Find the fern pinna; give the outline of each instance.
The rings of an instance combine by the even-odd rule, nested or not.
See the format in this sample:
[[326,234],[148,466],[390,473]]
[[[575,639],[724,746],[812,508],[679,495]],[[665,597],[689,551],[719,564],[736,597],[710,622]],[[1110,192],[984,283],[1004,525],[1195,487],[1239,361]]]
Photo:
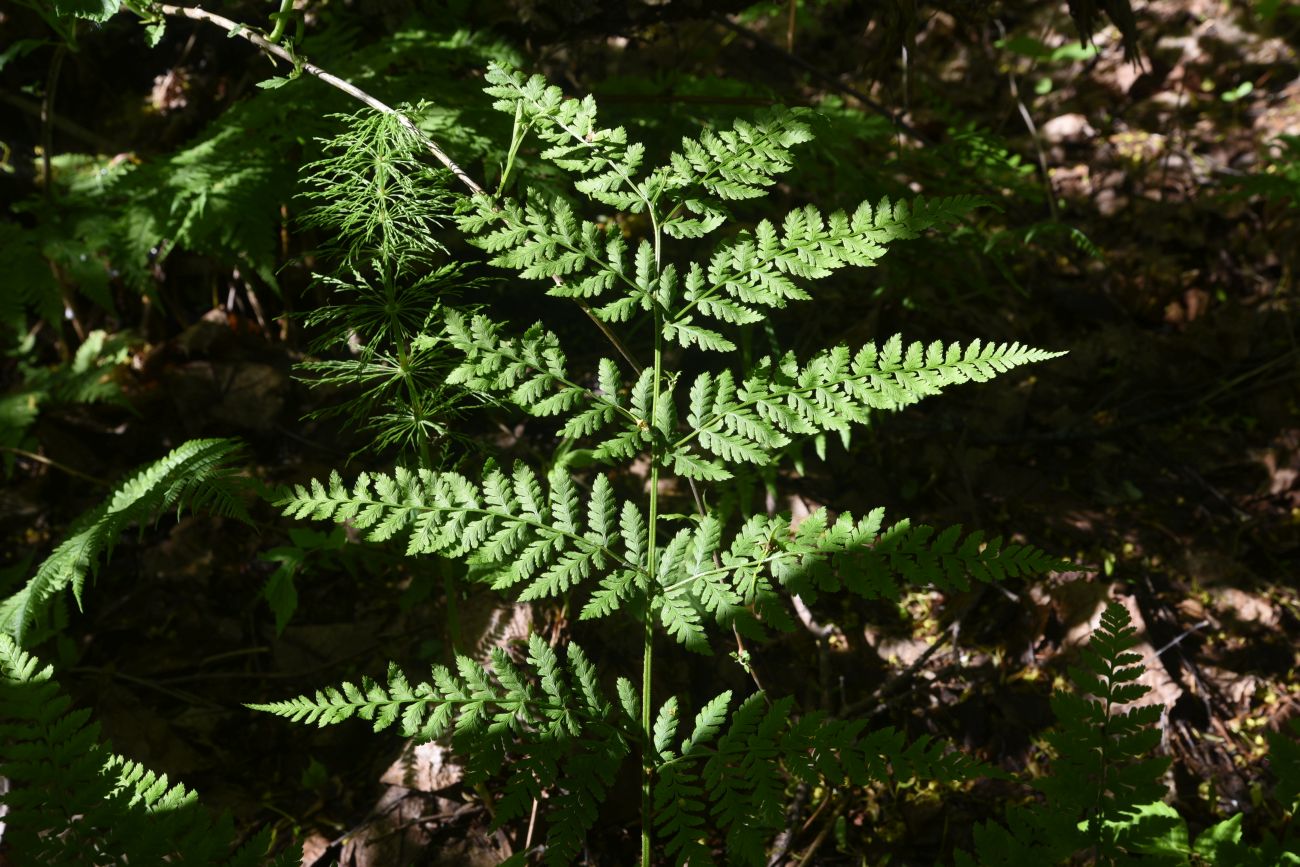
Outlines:
[[217,515],[251,521],[242,499],[250,481],[234,472],[230,465],[237,460],[243,446],[234,439],[212,438],[187,441],[162,458],[146,466],[115,487],[107,498],[75,520],[69,535],[38,568],[36,573],[21,590],[0,601],[0,634],[7,633],[26,647],[34,643],[29,633],[69,586],[80,606],[86,578],[98,569],[101,555],[110,554],[120,535],[129,526],[149,521],[167,509],[203,508]]
[[4,806],[4,852],[12,864],[101,867],[167,863],[235,867],[297,863],[285,855],[266,861],[269,835],[265,832],[236,847],[238,836],[229,814],[214,821],[198,803],[195,794],[140,765],[115,754],[99,741],[99,726],[89,721],[89,710],[71,710],[71,701],[53,680],[51,667],[44,667],[9,636],[0,633],[0,778],[9,779],[9,790],[0,795],[0,806]]
[[[487,91],[516,122],[513,155],[527,134],[541,138],[541,156],[574,178],[575,191],[601,207],[645,216],[648,235],[626,237],[616,221],[593,222],[569,199],[529,188],[507,201],[479,192],[462,202],[459,227],[500,266],[578,303],[616,350],[589,371],[572,371],[558,335],[541,323],[518,330],[483,313],[450,312],[413,346],[447,345],[461,356],[447,382],[485,399],[559,421],[561,435],[606,465],[648,464],[645,492],[631,500],[617,496],[619,473],[582,475],[489,464],[474,476],[425,468],[318,481],[285,493],[281,506],[296,517],[347,522],[374,540],[403,539],[409,554],[469,559],[493,586],[528,600],[575,597],[584,619],[617,616],[639,620],[643,652],[639,687],[619,678],[616,702],[603,698],[594,667],[573,644],[562,662],[543,640],[533,637],[525,666],[498,652],[487,667],[464,658],[416,686],[395,671],[386,686],[369,681],[259,708],[324,725],[357,715],[428,738],[450,731],[481,779],[504,772],[510,781],[497,823],[523,815],[547,794],[549,864],[573,861],[621,758],[639,752],[642,805],[640,863],[651,864],[655,839],[677,864],[708,864],[724,849],[726,864],[762,864],[790,781],[857,787],[885,777],[963,780],[978,766],[927,740],[908,746],[897,732],[798,710],[789,698],[716,696],[679,732],[678,699],[651,696],[656,634],[666,633],[690,651],[711,652],[710,634],[759,636],[794,627],[790,599],[847,590],[865,597],[897,598],[904,582],[948,588],[1059,569],[1062,561],[1034,547],[886,519],[880,509],[859,517],[821,510],[795,524],[788,516],[755,515],[737,523],[701,496],[694,516],[667,515],[661,507],[660,483],[677,476],[693,485],[725,484],[740,467],[770,465],[788,443],[868,423],[875,412],[900,409],[958,384],[984,380],[1057,354],[1012,343],[924,344],[894,338],[854,348],[836,346],[804,359],[784,352],[737,365],[737,331],[809,296],[806,284],[847,266],[870,267],[893,242],[950,224],[981,203],[973,198],[864,203],[851,214],[799,207],[778,224],[765,220],[719,242],[703,262],[688,261],[688,251],[729,220],[728,202],[762,196],[793,163],[792,148],[812,137],[798,113],[778,111],[688,140],[660,166],[646,168],[646,151],[622,130],[599,127],[594,99],[570,100],[539,78],[492,66]],[[707,370],[689,380],[668,365],[668,345],[695,350]],[[629,346],[621,336],[647,333],[647,346]],[[666,248],[684,238],[681,256]]]

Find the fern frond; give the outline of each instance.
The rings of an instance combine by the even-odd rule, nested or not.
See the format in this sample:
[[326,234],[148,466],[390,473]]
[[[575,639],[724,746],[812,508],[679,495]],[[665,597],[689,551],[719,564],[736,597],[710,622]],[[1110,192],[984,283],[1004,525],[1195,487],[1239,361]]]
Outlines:
[[466,657],[458,657],[455,670],[435,665],[429,680],[413,685],[395,665],[390,668],[386,685],[367,679],[283,701],[249,707],[306,724],[333,725],[355,717],[372,722],[376,732],[396,725],[404,736],[426,741],[450,735],[454,750],[470,759],[466,779],[471,785],[505,772],[507,795],[498,801],[494,820],[496,827],[527,814],[534,800],[550,794],[547,863],[567,864],[575,857],[618,768],[630,749],[626,733],[632,725],[624,711],[607,700],[599,689],[591,663],[579,647],[570,643],[563,663],[544,639],[534,634],[529,637],[529,673],[523,672],[500,647],[493,651],[490,669]]
[[753,121],[737,120],[730,130],[705,130],[697,140],[683,138],[681,150],[670,154],[669,164],[652,172],[649,186],[656,193],[671,191],[692,203],[691,209],[701,216],[694,220],[684,217],[666,220],[662,228],[672,237],[695,237],[715,228],[716,209],[694,204],[704,192],[728,201],[765,196],[776,175],[792,170],[794,163],[791,148],[813,139],[811,130],[795,113],[785,109],[777,109],[761,115]]
[[[231,852],[237,836],[228,814],[214,821],[198,804],[194,793],[133,761],[114,755],[99,739],[99,728],[84,710],[71,710],[71,702],[54,681],[51,667],[44,667],[8,636],[0,633],[0,776],[9,779],[12,789],[0,797],[0,804],[7,808],[4,851],[16,863],[36,865],[82,865],[100,867],[177,862],[245,867],[264,864],[270,836],[264,831],[238,851]],[[273,865],[288,865],[291,861],[287,854],[271,860]]]
[[478,484],[457,473],[399,469],[392,475],[362,473],[349,489],[335,472],[326,485],[317,480],[284,493],[277,502],[287,516],[348,522],[377,542],[408,533],[407,555],[437,553],[451,557],[471,556],[471,561],[489,566],[497,589],[527,582],[520,596],[523,601],[559,595],[596,574],[644,571],[643,555],[634,540],[623,539],[624,554],[615,552],[621,538],[610,517],[618,508],[607,480],[594,482],[584,515],[571,481],[564,470],[551,474],[548,491],[530,468],[517,463],[510,475],[489,467]]
[[[444,338],[451,347],[464,355],[464,361],[448,372],[446,381],[490,398],[503,397],[533,415],[545,417],[574,412],[563,429],[564,436],[579,437],[597,432],[619,416],[635,421],[637,417],[626,407],[621,397],[620,379],[616,363],[608,358],[599,361],[599,389],[585,388],[568,375],[566,357],[555,334],[536,324],[518,338],[505,338],[500,325],[479,314],[467,319],[456,311],[448,311],[444,319]],[[416,340],[417,347],[425,345],[425,340]]]
[[589,95],[581,100],[566,98],[559,87],[548,85],[542,75],[526,76],[521,72],[495,62],[488,66],[485,77],[489,85],[484,91],[497,99],[493,108],[515,116],[517,125],[534,132],[549,145],[540,155],[565,171],[585,177],[577,183],[578,189],[592,199],[622,210],[638,211],[647,204],[645,193],[633,179],[644,158],[644,145],[628,142],[625,128],[602,128],[598,126],[596,101]]
[[[1082,665],[1069,668],[1077,693],[1056,692],[1051,701],[1058,727],[1045,738],[1055,752],[1050,774],[1035,781],[1033,786],[1047,797],[1043,803],[1008,810],[1006,827],[991,822],[975,829],[976,848],[980,865],[1016,865],[1028,863],[1057,863],[1086,848],[1109,859],[1140,850],[1155,835],[1166,832],[1173,821],[1164,811],[1150,808],[1166,795],[1162,779],[1171,759],[1153,755],[1160,742],[1161,705],[1121,708],[1148,693],[1149,688],[1137,682],[1144,670],[1140,655],[1132,651],[1138,640],[1126,607],[1115,601],[1107,607],[1082,657]],[[967,855],[959,863],[973,863]]]
[[846,512],[832,522],[824,509],[818,509],[793,529],[786,517],[754,516],[741,527],[725,550],[721,543],[720,523],[713,512],[701,519],[694,531],[681,531],[660,555],[660,594],[654,601],[666,630],[689,648],[708,653],[704,624],[706,617],[749,634],[762,635],[755,613],[777,629],[791,622],[776,591],[778,586],[809,601],[844,588],[866,598],[896,599],[904,592],[899,581],[951,591],[969,590],[971,576],[986,583],[1062,570],[1072,565],[1034,546],[1004,543],[1000,536],[988,540],[980,530],[963,536],[959,524],[939,532],[926,525],[913,525],[905,519],[884,528],[884,509],[877,509],[857,520]]
[[1079,691],[1095,697],[1090,699],[1075,693],[1057,693],[1052,702],[1060,729],[1046,738],[1057,752],[1052,774],[1038,782],[1038,786],[1058,807],[1072,809],[1088,820],[1090,833],[1096,835],[1105,821],[1121,819],[1142,805],[1161,799],[1166,792],[1160,780],[1170,760],[1152,755],[1161,740],[1158,725],[1162,710],[1158,704],[1118,709],[1148,694],[1150,688],[1137,682],[1145,670],[1140,655],[1131,651],[1138,641],[1127,610],[1121,603],[1110,603],[1083,654],[1082,666],[1070,668],[1071,678]]
[[985,202],[977,197],[963,196],[944,199],[891,203],[887,198],[874,208],[866,201],[850,216],[841,210],[825,217],[811,205],[788,213],[779,231],[770,221],[762,220],[751,233],[746,232],[719,245],[706,269],[693,262],[684,275],[683,305],[664,321],[664,337],[687,345],[696,313],[727,323],[750,322],[766,317],[765,309],[784,308],[789,301],[806,301],[811,297],[794,279],[820,279],[845,266],[869,267],[884,254],[890,242],[918,237],[923,230],[957,220]]
[[190,440],[116,487],[105,501],[76,520],[70,536],[44,561],[23,589],[0,602],[0,630],[20,640],[55,595],[70,586],[79,606],[82,602],[85,578],[97,570],[101,554],[109,555],[121,532],[132,524],[148,521],[174,505],[178,509],[204,507],[221,515],[249,522],[242,495],[245,482],[227,467],[237,457],[242,445],[231,439]]
[[974,381],[983,382],[1022,365],[1051,359],[1064,354],[1009,344],[982,344],[978,339],[967,346],[913,343],[905,346],[897,334],[879,348],[869,343],[853,354],[844,345],[822,352],[800,367],[791,353],[776,361],[766,356],[737,385],[730,372],[700,374],[690,387],[689,432],[677,440],[665,454],[688,474],[699,479],[719,471],[696,465],[708,458],[684,450],[691,445],[728,462],[767,464],[776,450],[790,443],[790,436],[846,431],[854,424],[866,424],[873,410],[897,410],[940,392],[945,388]]

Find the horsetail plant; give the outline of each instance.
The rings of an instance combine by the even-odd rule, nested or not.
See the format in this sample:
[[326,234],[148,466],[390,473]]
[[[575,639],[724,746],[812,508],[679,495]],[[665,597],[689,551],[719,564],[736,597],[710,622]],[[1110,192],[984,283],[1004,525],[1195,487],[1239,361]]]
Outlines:
[[[801,521],[761,513],[737,521],[696,495],[697,515],[667,514],[662,493],[672,478],[697,487],[726,485],[740,467],[771,465],[793,441],[866,424],[877,411],[900,409],[946,389],[1059,355],[1013,343],[910,344],[897,337],[855,348],[836,346],[802,359],[789,352],[744,363],[736,350],[738,330],[796,302],[813,300],[804,285],[848,266],[871,267],[891,243],[951,224],[982,203],[973,197],[872,203],[826,215],[810,205],[721,239],[704,262],[688,261],[687,252],[729,222],[728,203],[765,196],[812,133],[797,112],[777,111],[687,140],[660,166],[647,168],[645,149],[619,128],[600,128],[594,98],[569,99],[541,78],[494,65],[486,91],[515,122],[512,157],[530,134],[542,142],[541,156],[569,175],[584,204],[644,217],[646,236],[627,236],[616,219],[590,220],[571,198],[526,188],[516,199],[497,199],[477,187],[462,204],[459,228],[499,266],[546,286],[548,294],[575,300],[595,321],[614,350],[590,372],[572,370],[556,333],[541,323],[519,330],[482,312],[446,311],[436,329],[412,341],[414,347],[442,345],[458,354],[448,383],[558,422],[563,440],[587,444],[595,461],[614,467],[645,466],[645,487],[624,498],[629,473],[582,474],[561,461],[546,474],[522,462],[508,469],[490,463],[476,476],[422,467],[360,475],[347,485],[338,473],[283,494],[281,506],[292,517],[347,522],[374,540],[405,539],[407,554],[467,559],[491,586],[523,600],[578,599],[583,619],[620,617],[639,624],[642,661],[639,683],[617,676],[612,697],[597,663],[573,642],[561,652],[535,634],[521,663],[499,648],[486,666],[464,656],[416,681],[392,667],[385,682],[368,680],[254,708],[324,726],[356,716],[425,740],[448,736],[467,761],[467,783],[507,778],[493,813],[497,827],[527,815],[544,796],[548,801],[547,863],[575,862],[623,760],[638,754],[641,801],[640,862],[651,865],[657,848],[676,864],[710,864],[721,849],[728,864],[765,864],[768,840],[784,825],[784,794],[789,780],[830,787],[863,785],[888,777],[957,781],[989,770],[925,737],[908,745],[899,731],[798,709],[791,698],[724,691],[704,704],[685,727],[679,698],[652,695],[660,632],[695,653],[710,653],[713,633],[756,638],[793,627],[792,603],[846,590],[867,598],[898,598],[905,582],[956,591],[1009,576],[1041,574],[1066,565],[1041,550],[973,533],[886,521],[881,508],[858,517],[819,509]],[[689,349],[707,369],[691,377],[669,363]]]

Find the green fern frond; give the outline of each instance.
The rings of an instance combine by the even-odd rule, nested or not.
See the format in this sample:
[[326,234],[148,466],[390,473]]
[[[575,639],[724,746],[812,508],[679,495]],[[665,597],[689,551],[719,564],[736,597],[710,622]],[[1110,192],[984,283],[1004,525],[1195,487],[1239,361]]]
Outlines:
[[851,425],[867,423],[873,410],[898,410],[953,385],[984,381],[1022,365],[1052,359],[1062,354],[1010,344],[983,344],[977,340],[966,346],[913,342],[905,347],[898,334],[879,348],[869,343],[853,354],[843,345],[823,352],[800,367],[791,353],[778,360],[763,358],[738,386],[729,371],[700,374],[692,385],[687,423],[691,431],[674,442],[664,454],[680,471],[695,478],[725,478],[725,470],[704,455],[687,456],[686,447],[692,445],[723,461],[767,464],[775,451],[790,443],[790,436],[847,431]]
[[[813,139],[811,131],[795,112],[777,108],[751,121],[737,120],[730,130],[705,130],[697,140],[683,138],[681,150],[670,154],[669,164],[653,171],[649,185],[654,192],[671,191],[693,203],[704,193],[727,201],[765,196],[776,175],[792,170],[794,162],[790,149]],[[701,205],[688,206],[700,217],[668,219],[662,227],[672,237],[694,237],[712,230],[719,222],[717,209]]]
[[691,329],[695,313],[729,323],[757,321],[767,316],[763,309],[784,308],[789,301],[809,301],[809,295],[794,279],[821,279],[846,266],[869,267],[884,254],[889,243],[918,237],[925,229],[957,220],[985,202],[977,197],[963,196],[936,200],[916,199],[913,203],[882,201],[875,207],[864,201],[851,216],[840,210],[826,218],[812,205],[788,213],[779,231],[770,221],[763,220],[752,231],[720,244],[706,269],[693,262],[683,278],[683,305],[664,320],[664,337],[684,343],[690,332],[678,333],[683,327]]
[[538,599],[561,594],[589,578],[607,571],[638,573],[644,570],[643,553],[633,539],[622,539],[623,554],[617,552],[621,534],[611,520],[618,507],[607,479],[596,477],[584,513],[570,477],[562,471],[551,474],[548,491],[530,468],[517,463],[510,475],[489,467],[479,485],[456,473],[398,469],[393,475],[362,473],[349,490],[335,472],[326,486],[317,481],[285,493],[277,503],[287,516],[349,522],[374,541],[384,541],[402,533],[409,534],[407,555],[437,553],[451,557],[471,556],[472,562],[487,565],[498,589],[526,582],[520,600]]
[[985,583],[1063,570],[1071,564],[1030,545],[1005,544],[1000,536],[988,540],[980,530],[963,536],[960,524],[940,531],[904,520],[884,528],[884,509],[877,509],[858,520],[844,513],[832,522],[826,510],[818,509],[793,529],[787,517],[753,516],[738,530],[726,548],[722,546],[720,521],[713,512],[700,519],[694,531],[681,531],[665,548],[659,559],[660,595],[653,602],[667,631],[690,649],[709,653],[704,623],[708,619],[755,636],[764,635],[755,614],[778,630],[792,623],[775,588],[811,601],[823,594],[845,589],[867,598],[897,599],[903,591],[900,581],[951,592],[969,590],[971,576]]
[[78,518],[69,537],[45,560],[23,589],[0,602],[0,631],[21,640],[52,598],[71,585],[75,599],[81,605],[86,576],[96,572],[101,554],[109,555],[121,532],[132,524],[147,522],[169,508],[203,508],[223,516],[250,522],[243,500],[246,482],[227,467],[237,457],[242,445],[231,439],[190,440],[117,487],[103,503]]
[[939,742],[923,737],[909,744],[903,734],[889,727],[864,734],[866,722],[837,720],[819,712],[793,717],[793,699],[786,697],[770,703],[762,691],[749,696],[731,714],[730,725],[726,725],[731,693],[726,691],[701,707],[691,734],[682,741],[676,754],[669,752],[657,771],[655,789],[658,831],[677,864],[714,864],[707,837],[709,817],[725,838],[726,864],[764,865],[768,840],[785,825],[784,796],[789,780],[813,786],[862,786],[892,778],[901,783],[915,778],[950,783],[997,773]]
[[[234,852],[237,835],[228,814],[214,820],[199,807],[194,793],[135,762],[113,754],[99,739],[99,728],[84,710],[71,710],[71,702],[54,681],[51,667],[44,667],[7,635],[0,633],[0,776],[9,779],[12,789],[0,797],[5,808],[5,853],[16,863],[36,865],[82,865],[98,867],[174,863],[252,867],[265,864],[269,833],[263,832]],[[296,863],[287,853],[268,862],[274,865]]]
[[[464,656],[458,657],[455,670],[435,665],[429,680],[413,685],[397,667],[390,667],[386,685],[369,679],[278,702],[249,706],[297,722],[333,725],[355,717],[371,722],[377,732],[395,725],[404,736],[427,741],[449,735],[457,752],[470,758],[466,781],[473,784],[505,772],[507,795],[496,802],[496,827],[528,814],[534,800],[549,796],[547,863],[567,864],[575,857],[619,766],[630,750],[627,732],[633,724],[622,709],[609,702],[600,690],[591,663],[577,645],[570,643],[563,663],[542,637],[530,635],[527,674],[500,647],[493,651],[490,669]],[[624,681],[620,693],[631,689]]]
[[[1109,863],[1126,852],[1141,851],[1152,838],[1166,832],[1177,819],[1148,807],[1161,801],[1166,793],[1162,779],[1171,759],[1153,755],[1160,742],[1159,723],[1163,708],[1159,705],[1124,707],[1151,691],[1137,681],[1144,671],[1140,655],[1132,651],[1138,640],[1127,609],[1117,601],[1107,606],[1079,665],[1069,670],[1078,693],[1057,692],[1051,700],[1058,727],[1045,738],[1055,752],[1050,774],[1033,782],[1046,799],[1043,803],[1008,810],[1006,827],[991,822],[975,828],[976,849],[980,865],[1016,865],[1030,863],[1057,863],[1086,848],[1102,856]],[[958,863],[973,864],[967,855]]]
[[638,211],[647,204],[645,193],[632,179],[644,158],[644,145],[628,142],[625,128],[602,128],[598,126],[596,101],[589,95],[581,100],[566,98],[560,88],[548,84],[542,75],[527,76],[500,63],[491,63],[485,76],[489,85],[484,91],[497,99],[494,108],[515,116],[517,127],[533,131],[549,146],[540,155],[566,171],[583,177],[575,186],[592,199],[623,210]]
[[1140,655],[1131,651],[1138,641],[1126,607],[1118,603],[1109,604],[1083,655],[1081,666],[1070,668],[1070,676],[1079,691],[1094,696],[1090,699],[1075,693],[1059,693],[1052,698],[1059,730],[1046,738],[1057,753],[1052,775],[1039,781],[1038,786],[1058,807],[1076,810],[1089,821],[1089,833],[1096,835],[1104,821],[1124,818],[1142,805],[1161,799],[1166,791],[1160,780],[1170,760],[1152,755],[1160,741],[1159,722],[1163,708],[1158,704],[1118,709],[1146,695],[1151,689],[1137,681],[1145,671]]

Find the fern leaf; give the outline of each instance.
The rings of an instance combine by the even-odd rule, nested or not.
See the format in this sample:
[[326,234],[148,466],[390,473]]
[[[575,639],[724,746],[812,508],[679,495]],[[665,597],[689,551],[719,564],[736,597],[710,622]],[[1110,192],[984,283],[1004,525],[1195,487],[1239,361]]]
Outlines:
[[545,640],[534,634],[529,637],[528,672],[520,671],[499,648],[489,669],[466,657],[458,657],[455,671],[436,665],[429,680],[413,686],[395,666],[390,667],[387,685],[368,679],[277,702],[249,707],[305,724],[333,725],[355,717],[373,722],[376,731],[396,725],[405,736],[429,740],[450,734],[454,750],[470,758],[466,779],[473,784],[500,773],[509,773],[508,796],[499,800],[494,821],[496,827],[527,814],[533,801],[550,793],[547,863],[568,864],[578,853],[619,766],[630,750],[625,708],[636,705],[628,683],[620,683],[621,709],[607,700],[601,692],[592,665],[580,648],[571,644],[563,662]]
[[8,635],[0,634],[0,731],[0,775],[11,781],[11,789],[0,797],[0,806],[5,807],[5,851],[17,863],[36,865],[80,865],[100,867],[177,862],[245,867],[268,863],[282,867],[292,861],[288,853],[267,861],[268,832],[258,834],[238,851],[232,851],[237,835],[228,814],[214,819],[201,808],[194,793],[135,762],[113,754],[99,739],[99,728],[84,710],[70,711],[71,702],[54,681],[51,667],[43,667]]
[[[526,583],[520,598],[531,600],[557,595],[606,570],[636,572],[644,567],[615,552],[617,539],[612,527],[616,504],[607,480],[595,482],[585,510],[567,475],[555,474],[545,487],[529,467],[520,463],[509,476],[489,467],[478,484],[456,473],[399,470],[393,475],[363,473],[349,490],[335,473],[325,485],[318,480],[282,493],[277,503],[288,516],[349,522],[377,542],[405,533],[408,537],[407,554],[438,554],[469,557],[491,567],[497,588]],[[641,556],[638,539],[624,539],[629,555]],[[622,509],[633,530],[639,530],[635,510]]]
[[[811,297],[793,279],[820,279],[845,266],[869,267],[885,253],[889,242],[916,238],[926,229],[958,219],[984,202],[976,197],[965,196],[936,200],[917,199],[912,204],[883,201],[875,208],[864,202],[851,216],[839,210],[826,218],[811,205],[788,213],[779,230],[769,221],[760,221],[754,230],[720,244],[710,259],[707,270],[695,263],[688,268],[684,282],[684,306],[675,310],[665,325],[665,337],[675,336],[683,325],[690,326],[693,311],[729,322],[762,318],[762,308],[784,308],[789,301],[807,300]],[[761,195],[760,186],[735,187]]]
[[[811,129],[792,111],[778,109],[760,116],[753,121],[737,120],[730,130],[717,131],[707,130],[697,140],[683,139],[681,149],[670,156],[668,165],[653,171],[650,186],[654,191],[694,191],[705,192],[723,200],[741,200],[765,195],[775,176],[793,169],[793,157],[789,149],[812,139]],[[686,215],[665,221],[665,231],[676,237],[698,237],[722,222],[715,209],[697,206],[691,209],[702,218],[694,221]]]
[[1026,863],[1058,863],[1085,849],[1109,860],[1143,849],[1143,842],[1168,830],[1171,818],[1158,806],[1166,791],[1161,781],[1170,759],[1153,755],[1161,739],[1158,725],[1162,709],[1157,705],[1122,707],[1149,691],[1137,682],[1143,671],[1140,656],[1132,651],[1138,640],[1127,610],[1121,603],[1110,603],[1083,654],[1082,665],[1069,669],[1078,693],[1057,692],[1051,700],[1058,727],[1046,737],[1056,754],[1049,774],[1033,783],[1046,797],[1045,803],[1008,810],[1006,826],[989,823],[975,829],[976,852],[982,865],[1014,865]]
[[22,641],[29,629],[55,596],[70,586],[78,605],[82,604],[86,577],[95,573],[101,555],[108,556],[122,531],[132,524],[148,521],[168,508],[207,507],[220,514],[249,521],[242,499],[243,481],[226,466],[239,455],[240,443],[229,439],[190,440],[117,486],[103,503],[76,519],[70,536],[58,546],[21,590],[0,602],[0,630]]
[[728,373],[698,375],[691,389],[690,431],[670,446],[674,459],[691,442],[726,461],[740,461],[761,465],[769,461],[772,451],[790,442],[790,436],[848,430],[852,425],[866,423],[872,410],[898,410],[946,388],[972,381],[985,381],[1017,367],[1057,357],[1062,354],[1015,345],[985,345],[976,340],[967,346],[913,343],[905,348],[897,335],[879,348],[869,343],[851,356],[846,347],[837,347],[817,355],[802,367],[789,355],[777,361],[766,357],[754,366],[738,388]]

